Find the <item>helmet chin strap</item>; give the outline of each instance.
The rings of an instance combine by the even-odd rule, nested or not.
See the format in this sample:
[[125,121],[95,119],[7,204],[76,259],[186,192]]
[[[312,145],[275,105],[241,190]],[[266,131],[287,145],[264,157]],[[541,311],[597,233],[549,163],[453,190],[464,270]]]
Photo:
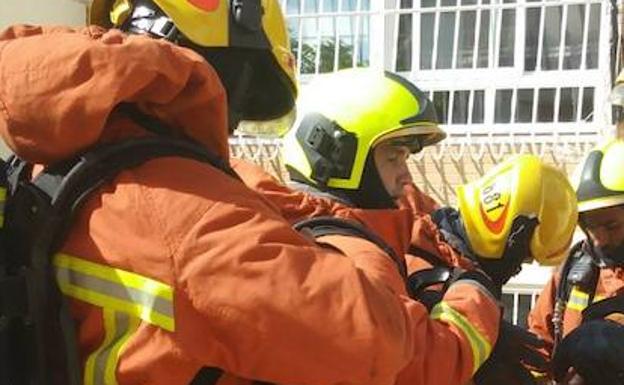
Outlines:
[[150,0],[141,0],[136,1],[128,18],[124,21],[120,27],[121,30],[128,33],[142,35],[147,35],[154,38],[163,39],[174,42],[177,42],[181,35],[174,23],[162,10]]

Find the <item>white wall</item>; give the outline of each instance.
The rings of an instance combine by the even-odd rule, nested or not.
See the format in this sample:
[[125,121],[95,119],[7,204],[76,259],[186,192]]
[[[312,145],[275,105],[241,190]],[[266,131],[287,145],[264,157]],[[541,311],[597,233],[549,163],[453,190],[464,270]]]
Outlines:
[[72,0],[0,0],[0,30],[12,24],[18,23],[41,24],[61,24],[75,26],[80,26],[85,24],[85,14],[84,5]]

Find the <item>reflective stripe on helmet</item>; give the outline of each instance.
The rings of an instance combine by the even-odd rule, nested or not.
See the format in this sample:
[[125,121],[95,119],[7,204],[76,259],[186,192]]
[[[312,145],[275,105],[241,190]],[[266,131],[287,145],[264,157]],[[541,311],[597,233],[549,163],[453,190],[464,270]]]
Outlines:
[[435,305],[431,312],[430,317],[435,320],[441,320],[452,324],[459,328],[464,333],[470,344],[473,356],[473,375],[489,356],[492,350],[492,347],[486,338],[460,313],[454,309],[445,301],[442,301]]
[[169,331],[175,331],[175,324],[173,302],[173,289],[169,286],[158,281],[129,272],[84,260],[79,258],[60,253],[55,255],[53,264],[56,268],[56,278],[62,292],[68,296],[105,309],[123,312]]

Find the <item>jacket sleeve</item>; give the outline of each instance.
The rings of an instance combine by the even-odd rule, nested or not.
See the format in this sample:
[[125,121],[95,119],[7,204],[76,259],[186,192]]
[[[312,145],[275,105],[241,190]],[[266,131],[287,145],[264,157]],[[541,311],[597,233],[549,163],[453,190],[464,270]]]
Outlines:
[[554,340],[554,330],[552,321],[555,307],[556,293],[560,276],[559,273],[554,273],[551,277],[539,295],[534,306],[528,316],[528,327],[530,331],[538,336],[545,341],[546,345],[542,352],[545,358],[550,361]]

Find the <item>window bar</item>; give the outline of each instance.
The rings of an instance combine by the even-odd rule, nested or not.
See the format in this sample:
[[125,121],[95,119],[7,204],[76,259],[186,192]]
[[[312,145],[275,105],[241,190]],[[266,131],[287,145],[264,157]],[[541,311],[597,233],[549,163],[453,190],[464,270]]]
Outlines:
[[315,57],[315,69],[314,73],[318,75],[320,71],[321,51],[322,45],[321,16],[323,12],[323,8],[324,2],[323,0],[319,0],[319,5],[317,11],[318,12],[314,18],[316,22],[316,43],[317,51]]
[[[358,14],[354,16],[355,24],[352,54],[352,67],[356,67],[358,60],[360,52],[359,45],[360,43],[359,39],[360,29],[360,23],[363,23],[363,15]],[[361,11],[362,4],[362,0],[356,0],[356,10]]]
[[559,122],[560,98],[561,99],[560,95],[561,93],[561,87],[555,87],[555,91],[553,111],[553,122]]
[[580,69],[585,71],[586,67],[586,58],[588,35],[591,6],[591,1],[588,0],[585,5],[584,25],[582,42],[581,61]]
[[[339,22],[339,16],[335,16],[334,19],[335,26],[334,31],[335,44],[334,45],[334,61],[333,70],[336,71],[339,69],[339,50],[340,45]],[[336,6],[338,15],[342,10],[342,0],[337,0],[337,4]]]
[[519,88],[516,87],[512,88],[512,94],[510,102],[510,118],[509,122],[511,123],[515,123],[516,111],[517,113],[516,109],[517,97],[518,89]]
[[[297,59],[298,75],[301,74],[302,65],[303,65],[302,61],[303,37],[303,21],[305,20],[300,18],[298,22],[298,34],[297,47],[298,45],[297,52]],[[299,15],[303,15],[304,11],[304,6],[305,0],[301,0],[299,4]]]
[[518,4],[515,13],[515,21],[516,23],[514,31],[515,31],[514,41],[514,63],[513,68],[520,72],[524,72],[524,60],[526,49],[525,43],[526,37],[526,8],[523,6],[526,4]]
[[489,8],[489,19],[488,32],[489,36],[488,41],[488,63],[486,68],[491,68],[496,66],[494,55],[495,57],[496,38],[495,33],[496,35],[496,12],[498,8],[493,6]]
[[[474,47],[472,64],[472,68],[475,69],[477,68],[478,62],[479,43],[481,27],[481,14],[483,11],[483,9],[477,9],[475,17],[475,26]],[[479,0],[478,3],[480,5],[482,4],[482,0]]]
[[538,296],[538,293],[535,291],[534,290],[531,294],[531,310],[534,307]]
[[412,53],[411,64],[411,72],[414,73],[420,70],[420,33],[421,25],[420,27],[421,12],[416,10],[416,0],[412,1],[412,37],[411,42],[412,48],[411,55]]
[[537,45],[537,49],[536,62],[535,71],[542,71],[542,59],[543,49],[544,29],[545,15],[546,11],[546,7],[542,5],[542,6],[538,7],[541,9],[540,14],[539,29]]
[[449,90],[449,95],[447,113],[447,125],[452,125],[453,123],[453,116],[454,102],[454,98],[455,90]]
[[451,62],[451,69],[457,69],[457,59],[459,47],[458,43],[459,33],[460,20],[462,12],[459,10],[454,12],[455,14],[454,34],[453,39],[453,44],[451,48],[452,61]]
[[474,89],[469,92],[468,104],[467,109],[468,107],[467,116],[467,123],[468,125],[472,124],[472,117],[475,94],[476,93]]
[[512,322],[515,325],[519,324],[518,323],[519,301],[519,293],[516,291],[514,291],[513,296],[513,303]]
[[537,121],[538,106],[538,102],[540,91],[541,90],[537,87],[533,89],[533,98],[532,117],[532,123],[536,123]]
[[[401,4],[401,0],[395,0],[394,22],[392,25],[392,40],[393,44],[390,48],[391,56],[390,54],[391,62],[391,69],[396,72],[399,51],[398,47],[399,43],[399,32],[402,12]],[[383,18],[387,17],[384,12]]]
[[495,32],[495,38],[493,39],[494,43],[494,56],[492,66],[492,68],[498,68],[499,64],[500,46],[503,40],[501,35],[502,31],[503,8],[496,8],[492,13],[494,14]]
[[[434,70],[437,68],[437,55],[438,41],[440,18],[440,11],[435,11],[434,23],[433,30],[434,34],[433,38],[432,59],[431,57],[432,63],[431,69]],[[440,0],[436,0],[436,6],[440,6]]]
[[562,70],[563,68],[564,55],[565,51],[564,49],[566,44],[566,38],[567,18],[569,5],[562,5],[562,17],[560,33],[560,42],[559,53],[558,70]]

